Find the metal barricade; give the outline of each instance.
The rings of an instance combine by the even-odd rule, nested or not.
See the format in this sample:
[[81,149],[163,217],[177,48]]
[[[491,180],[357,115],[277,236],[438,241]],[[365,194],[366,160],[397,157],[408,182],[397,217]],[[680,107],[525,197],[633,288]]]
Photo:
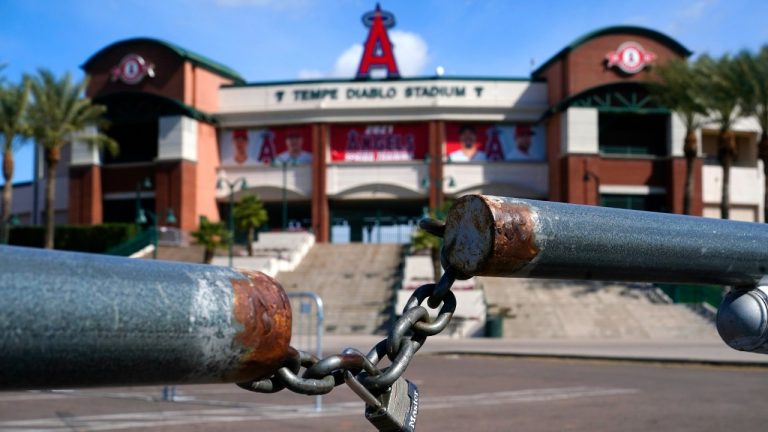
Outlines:
[[[312,292],[289,292],[288,295],[291,305],[293,319],[292,324],[292,336],[291,345],[295,348],[303,351],[312,352],[319,358],[322,358],[322,351],[323,347],[322,343],[324,328],[324,311],[323,302],[320,296]],[[316,411],[322,411],[322,396],[318,395],[315,399],[315,407]]]

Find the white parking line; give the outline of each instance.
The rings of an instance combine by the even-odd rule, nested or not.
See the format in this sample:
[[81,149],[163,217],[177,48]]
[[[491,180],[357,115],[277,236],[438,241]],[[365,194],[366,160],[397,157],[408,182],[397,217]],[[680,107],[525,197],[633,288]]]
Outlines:
[[[274,405],[259,407],[129,413],[124,413],[90,416],[62,416],[53,418],[7,421],[0,422],[0,431],[22,431],[26,432],[42,430],[53,431],[63,431],[77,429],[97,431],[116,430],[132,428],[151,428],[195,424],[268,420],[283,420],[292,419],[360,415],[362,402],[345,402],[343,403],[327,404],[321,412],[315,411],[313,407],[305,405]],[[421,409],[439,409],[552,401],[580,398],[627,395],[637,393],[637,389],[592,387],[567,387],[557,388],[532,389],[427,398],[422,399]]]

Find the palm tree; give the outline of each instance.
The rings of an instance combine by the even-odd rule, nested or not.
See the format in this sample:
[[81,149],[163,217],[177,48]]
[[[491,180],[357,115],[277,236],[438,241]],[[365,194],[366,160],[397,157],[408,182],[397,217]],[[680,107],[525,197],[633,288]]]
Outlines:
[[[763,162],[765,189],[764,202],[768,204],[768,45],[763,45],[759,52],[754,54],[744,51],[738,57],[743,77],[744,89],[743,87],[741,109],[744,115],[752,115],[756,117],[761,130],[760,139],[758,145],[758,156]],[[764,221],[768,223],[768,205],[764,210]]]
[[69,72],[60,78],[55,77],[50,70],[40,69],[37,75],[31,78],[31,91],[33,98],[29,111],[29,119],[33,136],[43,152],[46,166],[45,247],[51,249],[54,244],[54,201],[56,170],[61,157],[61,151],[76,138],[108,150],[112,154],[117,154],[117,142],[98,131],[94,134],[85,135],[81,133],[89,125],[103,125],[102,114],[106,111],[106,107],[93,104],[90,99],[83,97],[87,81],[75,82]]
[[680,119],[686,127],[686,132],[683,149],[686,160],[686,173],[683,200],[683,214],[690,214],[692,197],[694,193],[694,171],[693,166],[699,151],[699,146],[696,131],[703,123],[706,110],[700,100],[702,89],[702,76],[693,65],[684,60],[677,59],[654,68],[654,80],[649,86],[652,93],[659,102],[673,111]]
[[215,251],[218,247],[228,244],[230,233],[224,223],[220,222],[210,222],[205,216],[201,216],[198,230],[191,232],[191,236],[195,239],[195,243],[204,246],[204,252],[203,263],[210,264],[213,259]]
[[253,256],[253,246],[255,229],[266,223],[268,219],[268,215],[262,202],[257,195],[246,195],[235,205],[234,212],[234,218],[239,229],[247,231],[247,244],[248,256]]
[[695,68],[701,71],[701,75],[705,78],[703,90],[700,95],[702,104],[706,107],[713,121],[718,124],[718,158],[723,170],[723,177],[721,197],[721,218],[728,219],[730,207],[730,169],[736,154],[736,145],[735,136],[731,130],[732,125],[741,114],[739,108],[741,101],[740,97],[743,86],[739,63],[727,54],[716,60],[704,54],[697,60]]
[[0,218],[0,243],[8,244],[9,231],[8,222],[11,216],[14,166],[13,152],[18,136],[28,136],[28,127],[25,120],[29,91],[29,81],[24,79],[20,85],[11,85],[0,84],[0,133],[3,137],[3,164],[2,168],[4,181],[2,204],[2,214]]

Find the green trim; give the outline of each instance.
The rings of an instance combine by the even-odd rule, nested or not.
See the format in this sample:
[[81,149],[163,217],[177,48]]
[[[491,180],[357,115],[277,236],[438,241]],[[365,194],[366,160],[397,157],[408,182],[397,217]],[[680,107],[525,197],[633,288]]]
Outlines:
[[[95,98],[92,102],[108,106],[111,101],[117,101],[129,99],[135,99],[152,100],[172,105],[176,110],[168,114],[182,114],[193,119],[211,124],[218,124],[217,119],[211,114],[199,110],[191,106],[174,99],[152,93],[138,92],[115,92]],[[110,114],[108,110],[106,114],[109,118]]]
[[667,284],[660,283],[654,285],[662,290],[672,299],[674,303],[693,303],[693,304],[705,302],[717,308],[723,300],[724,292],[724,287],[715,285],[697,285]]
[[611,34],[628,34],[648,37],[668,47],[681,56],[688,57],[693,53],[680,43],[668,36],[655,30],[647,28],[634,26],[612,26],[595,30],[576,39],[532,72],[532,77],[535,77],[541,73],[553,63],[565,55],[582,45],[598,37]]
[[132,238],[127,240],[108,249],[103,253],[107,255],[119,256],[123,256],[127,257],[145,248],[146,247],[155,243],[155,238],[157,234],[154,228],[151,228],[140,232]]
[[204,56],[190,51],[169,42],[152,38],[132,38],[113,43],[94,54],[80,67],[87,71],[90,67],[92,63],[96,61],[107,52],[125,45],[137,43],[148,43],[163,46],[191,63],[209,70],[222,76],[233,80],[237,83],[243,83],[246,81],[236,71],[231,68]]
[[272,81],[223,85],[222,88],[241,87],[258,87],[269,86],[292,85],[331,84],[346,83],[358,83],[362,84],[381,83],[407,82],[428,81],[487,81],[510,82],[543,82],[543,79],[523,77],[483,77],[461,76],[433,76],[431,77],[424,77],[402,78],[382,79],[360,80],[351,78],[349,79],[329,79]]
[[664,108],[650,108],[646,109],[640,108],[629,108],[609,107],[602,108],[597,108],[599,112],[618,113],[623,113],[646,114],[668,114],[672,112],[668,109]]
[[668,108],[658,105],[654,99],[649,96],[646,85],[641,82],[615,82],[590,88],[562,100],[542,114],[540,121],[556,113],[564,111],[570,107],[593,107],[603,112],[649,114],[667,114],[671,112]]

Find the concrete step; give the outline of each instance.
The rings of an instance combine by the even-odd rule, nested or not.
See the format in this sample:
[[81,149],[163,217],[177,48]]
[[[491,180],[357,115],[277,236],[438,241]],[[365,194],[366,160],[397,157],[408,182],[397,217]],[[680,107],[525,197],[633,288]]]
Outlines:
[[505,337],[518,338],[583,339],[625,339],[678,340],[713,336],[716,332],[713,324],[685,306],[660,303],[651,285],[524,279],[480,278],[491,313],[501,313],[504,317],[503,331]]
[[[162,260],[195,263],[203,263],[204,253],[204,248],[198,245],[178,246],[161,246],[158,247],[157,255],[157,259]],[[152,255],[150,254],[144,257],[146,259],[152,259]]]
[[370,334],[386,332],[384,325],[389,319],[394,286],[398,279],[402,247],[397,245],[353,244],[316,244],[293,272],[280,272],[276,277],[287,291],[311,291],[320,295],[324,302],[326,315],[325,324],[327,333],[344,334]]

